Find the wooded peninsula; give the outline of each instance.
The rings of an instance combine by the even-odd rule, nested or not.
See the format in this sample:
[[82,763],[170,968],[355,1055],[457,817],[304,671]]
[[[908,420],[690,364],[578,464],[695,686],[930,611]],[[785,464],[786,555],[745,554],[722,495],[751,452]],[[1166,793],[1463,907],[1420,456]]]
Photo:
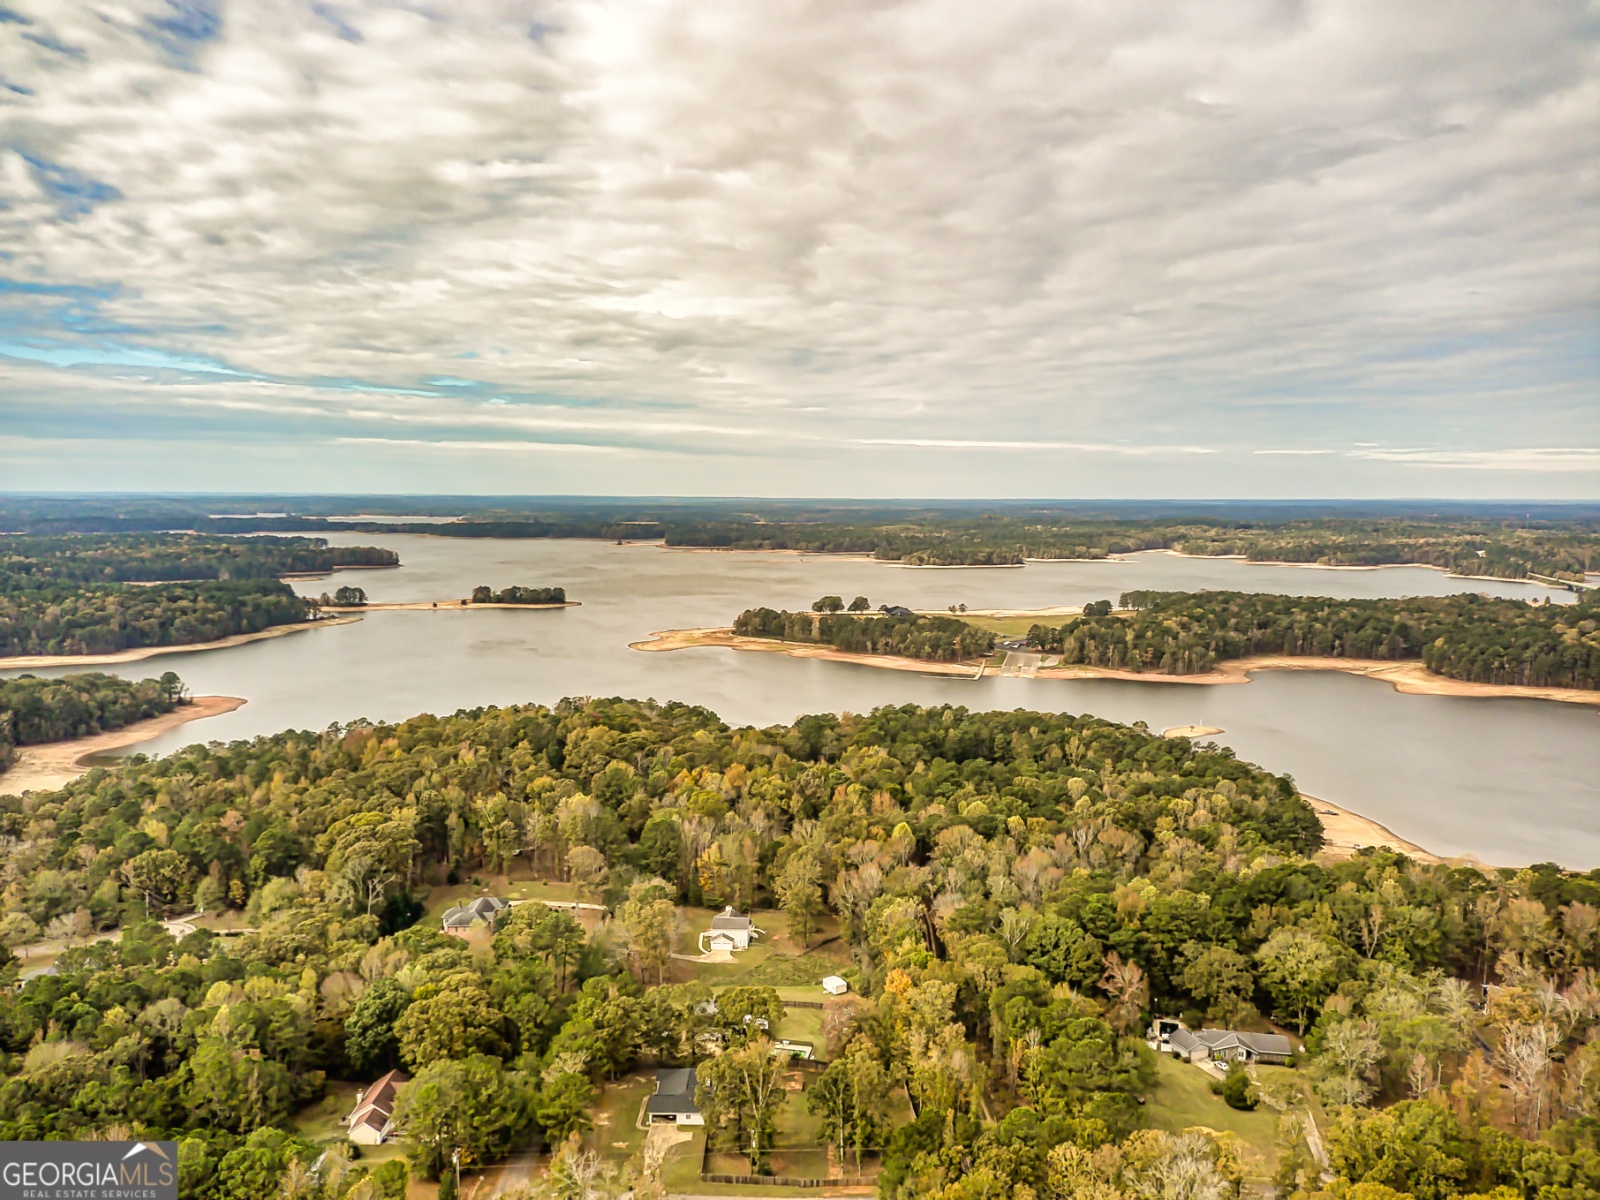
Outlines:
[[1028,633],[1029,643],[1067,663],[1174,675],[1205,674],[1222,661],[1264,655],[1423,661],[1429,670],[1445,677],[1481,683],[1544,687],[1600,689],[1600,604],[1589,598],[1572,605],[1536,604],[1471,594],[1400,599],[1340,599],[1222,591],[1182,592],[1132,591],[1119,598],[1123,614],[1084,615],[1056,627],[1035,624]]
[[0,656],[75,655],[107,654],[142,648],[196,644],[306,621],[315,615],[311,607],[277,576],[349,568],[399,565],[394,552],[374,547],[330,547],[321,539],[263,537],[243,539],[169,534],[0,537]]
[[16,747],[80,738],[120,728],[176,709],[186,702],[185,687],[175,672],[166,672],[162,677],[133,681],[101,673],[86,673],[47,679],[29,675],[0,680],[0,772],[12,763]]
[[[906,706],[736,730],[699,707],[615,700],[497,709],[278,735],[95,770],[63,790],[0,799],[4,944],[118,929],[121,938],[65,949],[51,972],[19,985],[14,961],[0,970],[0,1137],[80,1137],[111,1127],[178,1141],[181,1194],[195,1200],[260,1200],[303,1191],[313,1163],[372,1200],[399,1200],[419,1176],[454,1194],[453,1149],[470,1174],[521,1149],[536,1130],[555,1151],[549,1183],[604,1170],[645,1197],[666,1192],[662,1156],[603,1157],[583,1139],[633,1070],[694,1065],[709,1152],[762,1171],[802,1105],[838,1158],[868,1156],[887,1199],[1145,1199],[1148,1172],[1183,1172],[1197,1195],[1228,1197],[1263,1169],[1286,1197],[1578,1199],[1598,1188],[1600,874],[1425,865],[1384,850],[1319,864],[1319,822],[1290,780],[1238,761],[1230,752],[1089,717]],[[1282,1112],[1270,1167],[1214,1118],[1168,1129],[1145,1101],[1197,1071],[1147,1050],[1144,1029],[1157,1015],[1230,1029],[1284,1032],[1288,1067],[1230,1068],[1215,1110]],[[536,901],[509,910],[474,942],[421,918],[431,888],[511,873],[556,882],[613,914],[601,934]],[[676,975],[683,912],[747,911],[789,946],[733,988]],[[406,1159],[352,1159],[341,1128],[319,1137],[303,1124],[335,1079],[372,1078],[397,1066],[411,1073],[392,1114]],[[833,962],[851,986],[817,1034],[821,1063],[796,1095],[769,1033],[786,1009],[775,980],[815,978],[816,961]],[[199,908],[246,927],[241,936],[170,935],[150,919]],[[847,955],[814,960],[822,927]]]

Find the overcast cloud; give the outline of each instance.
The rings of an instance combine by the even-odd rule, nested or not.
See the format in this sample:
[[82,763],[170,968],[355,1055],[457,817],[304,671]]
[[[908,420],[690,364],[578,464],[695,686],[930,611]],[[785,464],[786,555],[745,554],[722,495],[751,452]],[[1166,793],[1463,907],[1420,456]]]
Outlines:
[[1357,2],[614,3],[0,0],[0,487],[880,495],[1349,495],[1595,497],[1600,491],[1600,8],[1593,3]]

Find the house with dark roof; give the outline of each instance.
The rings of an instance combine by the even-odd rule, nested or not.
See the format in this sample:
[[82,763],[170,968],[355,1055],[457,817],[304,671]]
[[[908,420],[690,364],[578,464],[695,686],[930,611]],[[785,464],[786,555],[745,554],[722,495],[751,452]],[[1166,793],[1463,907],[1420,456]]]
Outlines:
[[496,897],[481,897],[464,905],[450,908],[441,917],[442,928],[445,933],[465,937],[473,929],[485,925],[492,930],[500,913],[510,907],[509,901]]
[[1181,1026],[1172,1029],[1160,1041],[1160,1048],[1194,1063],[1209,1061],[1278,1064],[1288,1063],[1293,1056],[1293,1044],[1287,1036],[1279,1034],[1218,1030],[1191,1031]]
[[651,1122],[672,1122],[681,1126],[699,1126],[705,1123],[696,1099],[697,1081],[695,1068],[663,1068],[657,1071],[656,1091],[646,1101],[646,1113]]
[[752,938],[760,936],[760,931],[754,927],[753,922],[748,915],[737,913],[731,905],[712,918],[710,929],[699,934],[699,943],[702,954],[717,950],[740,951],[748,949]]
[[903,606],[897,605],[879,605],[879,612],[886,616],[903,618],[914,616],[913,611]]
[[409,1077],[397,1070],[388,1073],[357,1094],[356,1106],[345,1120],[350,1141],[364,1145],[379,1145],[394,1133],[392,1118],[397,1096],[402,1087],[409,1082]]

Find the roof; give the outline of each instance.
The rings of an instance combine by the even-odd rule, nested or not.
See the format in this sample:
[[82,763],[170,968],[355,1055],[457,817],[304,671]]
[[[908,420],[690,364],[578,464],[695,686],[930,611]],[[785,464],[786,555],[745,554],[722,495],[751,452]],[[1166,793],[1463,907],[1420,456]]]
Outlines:
[[699,1113],[700,1109],[695,1100],[697,1081],[695,1070],[691,1068],[666,1068],[658,1071],[656,1093],[648,1098],[646,1109],[648,1115],[672,1115],[682,1113]]
[[509,901],[496,897],[480,897],[460,906],[453,907],[445,911],[442,917],[442,924],[448,928],[460,928],[470,926],[480,921],[490,921],[502,910],[510,907]]
[[349,1118],[349,1125],[354,1126],[364,1124],[376,1129],[383,1129],[392,1114],[398,1090],[410,1079],[402,1071],[394,1070],[381,1077],[362,1093],[361,1098]]
[[1212,1051],[1242,1047],[1246,1048],[1257,1054],[1291,1056],[1293,1047],[1290,1039],[1285,1035],[1219,1030],[1192,1031],[1178,1028],[1169,1035],[1169,1042],[1186,1052],[1197,1046],[1203,1046]]
[[843,984],[848,986],[848,981],[837,975],[830,975],[823,978],[821,982],[822,986],[827,987],[831,985],[836,985]]
[[732,907],[728,906],[723,911],[712,918],[710,930],[750,930],[753,924],[749,916],[735,912]]

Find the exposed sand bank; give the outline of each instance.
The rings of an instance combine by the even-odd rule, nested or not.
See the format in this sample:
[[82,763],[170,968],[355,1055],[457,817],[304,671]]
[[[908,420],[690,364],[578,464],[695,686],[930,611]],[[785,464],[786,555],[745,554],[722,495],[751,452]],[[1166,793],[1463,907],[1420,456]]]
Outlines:
[[1084,666],[1053,666],[1041,668],[1037,675],[1042,678],[1109,678],[1147,682],[1211,685],[1248,683],[1253,672],[1274,670],[1307,671],[1336,671],[1381,680],[1406,694],[1488,698],[1525,698],[1600,706],[1600,691],[1586,689],[1484,684],[1453,679],[1430,672],[1420,660],[1395,661],[1340,658],[1265,655],[1223,662],[1210,673],[1191,675],[1172,675],[1149,672],[1131,672]]
[[12,768],[0,776],[0,794],[19,794],[26,791],[63,787],[91,769],[83,761],[88,758],[138,744],[190,722],[234,711],[247,702],[242,698],[222,696],[203,696],[176,710],[111,731],[83,738],[22,747]]
[[1161,736],[1169,738],[1176,737],[1194,738],[1214,736],[1226,732],[1222,728],[1202,725],[1182,725],[1168,728],[1162,731]]
[[[1424,863],[1438,863],[1446,860],[1397,835],[1381,824],[1323,799],[1302,793],[1302,797],[1312,807],[1323,827],[1325,840],[1324,857],[1336,860],[1348,859],[1361,849],[1369,847],[1387,847]],[[1470,855],[1453,861],[1476,862]]]
[[[1484,684],[1451,679],[1429,672],[1419,660],[1398,662],[1327,657],[1263,656],[1226,661],[1209,673],[1186,675],[1125,671],[1081,665],[1040,665],[1033,677],[1044,679],[1114,679],[1138,682],[1190,685],[1246,684],[1254,672],[1272,670],[1337,671],[1381,680],[1406,694],[1491,698],[1525,698],[1600,706],[1600,690]],[[648,640],[629,644],[633,650],[664,651],[706,646],[774,653],[891,669],[979,678],[986,663],[975,661],[959,663],[932,662],[895,656],[848,653],[827,646],[739,636],[724,628],[659,631]]]
[[106,654],[13,656],[0,659],[0,669],[8,670],[68,666],[93,666],[135,662],[164,655],[223,649],[258,641],[267,640],[306,630],[349,624],[361,618],[353,616],[342,617],[273,626],[255,633],[239,634],[208,642],[138,648]]
[[533,604],[473,603],[458,599],[449,600],[410,602],[370,602],[364,605],[350,606],[326,605],[321,607],[321,611],[336,613],[361,613],[373,611],[412,610],[427,611],[465,611],[479,609],[506,609],[529,610],[556,609],[580,606],[581,602],[568,601],[559,603]]
[[983,664],[976,661],[955,663],[929,661],[897,656],[848,653],[820,644],[786,642],[736,635],[724,628],[706,628],[656,632],[649,640],[630,643],[631,649],[649,652],[662,652],[698,647],[720,647],[729,649],[782,654],[798,658],[816,659],[904,671],[975,678],[981,673]]

